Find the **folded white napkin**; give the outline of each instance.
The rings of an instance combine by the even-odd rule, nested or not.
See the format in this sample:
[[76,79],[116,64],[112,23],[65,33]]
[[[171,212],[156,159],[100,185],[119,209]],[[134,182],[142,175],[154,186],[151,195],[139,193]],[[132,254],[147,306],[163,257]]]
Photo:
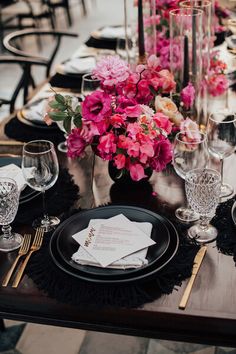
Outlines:
[[27,106],[23,111],[24,117],[25,118],[31,121],[36,121],[43,122],[44,115],[46,107],[46,98],[44,99],[40,99],[30,103]]
[[89,57],[85,58],[73,58],[69,60],[63,64],[63,68],[65,73],[86,73],[90,72],[94,69],[96,65],[96,61],[94,57]]
[[[145,249],[140,250],[122,258],[114,262],[107,266],[107,268],[122,269],[134,268],[138,268],[143,266],[147,264],[148,262],[146,258],[148,248],[143,248]],[[77,252],[72,255],[72,260],[77,263],[83,265],[90,265],[98,267],[101,267],[101,264],[97,262],[97,260],[91,255],[82,247],[80,247]],[[149,237],[151,236],[152,224],[147,222],[131,222],[142,231]],[[105,219],[98,219],[94,220],[98,224]]]
[[[125,28],[123,27],[111,27],[107,26],[107,27],[102,28],[99,32],[100,37],[109,38],[125,38]],[[130,30],[129,31],[130,33]]]
[[14,179],[16,181],[18,188],[19,191],[22,191],[26,185],[25,178],[24,180],[23,174],[21,168],[14,164],[10,164],[0,168],[0,177],[6,177]]

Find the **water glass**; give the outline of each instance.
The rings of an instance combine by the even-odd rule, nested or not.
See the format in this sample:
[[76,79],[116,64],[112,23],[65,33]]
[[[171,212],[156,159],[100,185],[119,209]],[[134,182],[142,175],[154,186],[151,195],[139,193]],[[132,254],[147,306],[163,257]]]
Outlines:
[[212,241],[216,238],[218,233],[216,228],[209,224],[209,220],[214,216],[216,208],[219,202],[221,185],[221,177],[219,172],[215,170],[206,168],[204,169],[200,168],[189,171],[186,175],[185,182],[185,186],[186,194],[188,202],[192,209],[200,215],[200,223],[194,225],[188,229],[188,234],[190,238],[194,239],[200,243],[207,243]]
[[99,79],[93,78],[92,73],[83,75],[82,80],[81,88],[81,92],[84,97],[88,96],[88,95],[97,90],[100,88],[100,81]]
[[0,237],[0,251],[7,252],[17,249],[21,246],[23,239],[21,235],[16,233],[12,233],[10,224],[14,219],[16,215],[18,209],[19,201],[19,196],[20,194],[16,183],[13,179],[9,178],[1,177],[0,180],[0,224],[4,226],[2,226],[2,230],[3,234]]
[[[185,132],[180,131],[175,138],[173,152],[173,165],[176,172],[181,178],[185,179],[186,173],[191,170],[197,168],[206,167],[209,159],[209,155],[207,147],[206,135],[203,133],[199,133],[199,138],[196,140],[190,141],[186,136]],[[180,220],[186,222],[191,222],[199,219],[199,215],[188,207],[180,206],[175,212],[176,217]],[[191,132],[189,133],[193,135],[197,132]]]
[[214,156],[219,158],[221,162],[221,179],[222,183],[221,188],[221,197],[227,197],[233,195],[234,191],[232,186],[223,182],[223,168],[224,158],[228,157],[234,153],[236,144],[236,117],[235,113],[227,109],[212,113],[209,117],[207,126],[208,146],[210,153]]
[[45,191],[52,187],[56,182],[58,177],[59,171],[59,167],[57,157],[53,143],[49,141],[45,140],[35,140],[29,142],[25,144],[23,148],[22,165],[22,171],[27,184],[33,189],[37,190],[42,192],[43,200],[43,217],[34,220],[33,225],[34,228],[41,227],[46,232],[52,231],[60,221],[57,217],[53,216],[49,216],[46,210],[45,195]]

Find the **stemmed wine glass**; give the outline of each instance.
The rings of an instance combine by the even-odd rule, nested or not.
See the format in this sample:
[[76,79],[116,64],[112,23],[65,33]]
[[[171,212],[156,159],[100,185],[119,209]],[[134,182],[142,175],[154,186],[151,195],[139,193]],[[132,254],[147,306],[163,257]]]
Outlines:
[[217,206],[219,202],[220,195],[221,177],[219,172],[212,169],[207,168],[203,169],[196,169],[189,171],[186,175],[185,182],[185,186],[187,198],[189,204],[194,211],[200,214],[200,223],[196,224],[192,226],[188,229],[188,233],[189,237],[194,239],[200,243],[205,243],[213,241],[217,236],[218,232],[216,228],[209,224],[209,220],[213,217]]
[[7,252],[17,249],[21,246],[23,239],[21,235],[17,233],[12,233],[10,224],[14,219],[16,215],[18,209],[19,201],[19,196],[20,194],[16,183],[13,179],[5,177],[1,177],[0,180],[0,224],[3,225],[2,228],[3,233],[0,237],[0,251]]
[[[175,138],[173,152],[173,165],[176,172],[181,178],[185,179],[186,173],[192,169],[197,168],[206,167],[209,159],[209,155],[207,147],[206,135],[199,132],[198,139],[192,140],[186,138],[186,134],[184,131],[180,131]],[[179,207],[175,212],[176,217],[180,220],[186,222],[191,222],[199,219],[199,214],[192,210],[188,207]],[[188,132],[194,136],[195,132]]]
[[86,74],[82,76],[81,92],[84,97],[85,97],[95,91],[100,88],[100,80],[95,78],[93,78],[92,74]]
[[50,231],[61,221],[57,217],[49,216],[46,211],[45,196],[45,191],[52,187],[55,183],[58,177],[59,171],[59,167],[57,157],[53,143],[49,141],[45,140],[35,140],[29,142],[25,144],[23,148],[22,167],[22,171],[27,184],[32,188],[38,191],[42,191],[43,201],[43,217],[37,218],[33,223],[33,228],[42,227],[46,233]]
[[208,145],[209,150],[212,155],[218,157],[221,162],[221,182],[222,180],[221,189],[221,197],[226,197],[230,196],[235,192],[232,186],[223,182],[223,166],[224,158],[229,156],[233,154],[235,150],[236,142],[236,115],[232,112],[227,109],[224,110],[220,111],[210,114],[208,121],[207,127]]

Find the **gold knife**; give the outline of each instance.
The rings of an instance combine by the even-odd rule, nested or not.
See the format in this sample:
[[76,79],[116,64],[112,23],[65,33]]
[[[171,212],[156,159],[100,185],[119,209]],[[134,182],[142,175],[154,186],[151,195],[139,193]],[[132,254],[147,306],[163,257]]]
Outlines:
[[207,248],[206,246],[202,246],[196,255],[194,261],[194,263],[191,277],[190,278],[188,283],[181,300],[178,308],[184,310],[187,304],[192,288],[193,284],[198,272],[204,257],[207,250]]

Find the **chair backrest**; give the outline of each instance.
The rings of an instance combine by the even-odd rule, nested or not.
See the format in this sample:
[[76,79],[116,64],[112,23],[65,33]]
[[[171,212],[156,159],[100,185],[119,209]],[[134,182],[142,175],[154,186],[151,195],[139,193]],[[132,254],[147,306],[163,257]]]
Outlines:
[[9,99],[0,98],[0,105],[10,105],[10,113],[13,113],[15,106],[15,102],[21,90],[23,90],[23,103],[26,103],[30,86],[34,87],[34,81],[31,73],[31,69],[33,65],[40,66],[44,66],[48,65],[42,60],[38,58],[23,57],[9,56],[0,56],[0,64],[15,65],[17,64],[20,67],[21,71],[20,79],[18,80],[16,85],[12,89],[12,93]]
[[[60,46],[62,37],[78,37],[78,34],[65,31],[50,30],[27,29],[23,30],[15,31],[5,36],[3,40],[3,45],[10,53],[19,57],[24,57],[33,58],[41,61],[45,63],[46,67],[46,78],[48,78],[50,74],[51,66]],[[20,48],[17,43],[16,47],[16,40],[20,39],[24,39],[33,35],[37,37],[42,36],[51,36],[55,39],[55,43],[53,48],[49,57],[34,55]]]

